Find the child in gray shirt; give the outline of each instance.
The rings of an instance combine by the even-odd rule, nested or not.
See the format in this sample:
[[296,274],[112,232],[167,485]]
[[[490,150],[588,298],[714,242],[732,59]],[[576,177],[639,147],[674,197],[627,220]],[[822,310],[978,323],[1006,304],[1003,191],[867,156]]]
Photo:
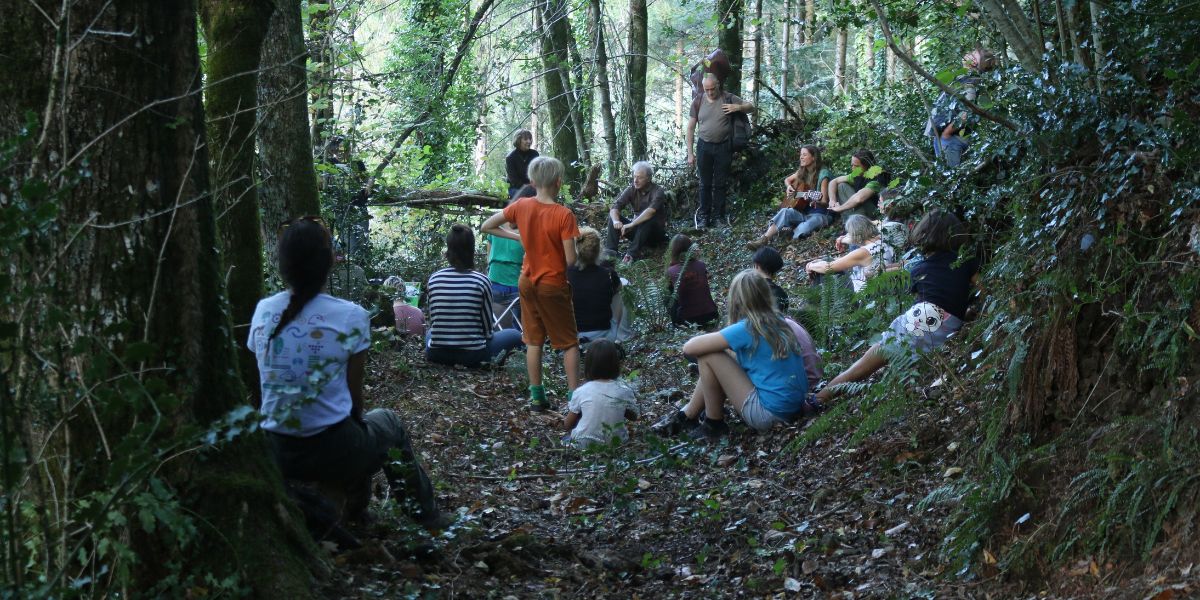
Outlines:
[[586,383],[577,388],[572,394],[565,419],[565,427],[570,433],[564,438],[564,442],[578,448],[584,448],[593,444],[605,444],[616,438],[622,441],[627,439],[625,420],[636,420],[639,416],[633,391],[619,380],[621,357],[621,349],[610,340],[596,340],[587,347],[584,358]]

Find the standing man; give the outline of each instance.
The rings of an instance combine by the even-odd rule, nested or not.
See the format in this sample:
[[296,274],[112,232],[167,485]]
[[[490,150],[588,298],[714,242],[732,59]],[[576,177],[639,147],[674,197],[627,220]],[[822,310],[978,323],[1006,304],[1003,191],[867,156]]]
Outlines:
[[[610,220],[606,248],[615,254],[620,239],[627,237],[631,239],[631,243],[622,261],[625,265],[639,258],[639,253],[645,246],[666,243],[666,227],[669,215],[664,190],[653,182],[653,169],[649,162],[639,161],[633,165],[632,185],[624,190],[617,199],[610,210]],[[627,206],[632,206],[633,220],[621,217],[621,210]]]
[[[733,123],[730,115],[737,112],[753,113],[755,106],[732,94],[723,93],[719,81],[715,75],[706,72],[702,80],[704,93],[693,102],[687,129],[688,164],[697,166],[700,180],[698,226],[728,225],[726,200],[730,166],[732,158],[732,143]],[[694,140],[698,124],[699,140]]]
[[[958,98],[943,91],[934,103],[926,129],[926,135],[930,138],[935,156],[942,159],[948,167],[955,167],[959,165],[970,144],[966,136],[970,135],[970,128],[978,122],[978,116],[966,108]],[[951,85],[959,91],[963,97],[972,102],[978,104],[981,79],[980,75],[994,68],[996,62],[994,55],[990,51],[978,49],[963,56],[963,65],[968,73],[955,79]]]

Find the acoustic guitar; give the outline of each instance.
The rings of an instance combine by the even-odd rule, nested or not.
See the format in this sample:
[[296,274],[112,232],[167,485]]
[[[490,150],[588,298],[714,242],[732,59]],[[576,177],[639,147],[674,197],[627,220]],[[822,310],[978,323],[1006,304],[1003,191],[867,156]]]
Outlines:
[[778,208],[791,208],[801,211],[806,210],[812,202],[821,200],[822,194],[819,190],[811,191],[792,191],[787,193]]

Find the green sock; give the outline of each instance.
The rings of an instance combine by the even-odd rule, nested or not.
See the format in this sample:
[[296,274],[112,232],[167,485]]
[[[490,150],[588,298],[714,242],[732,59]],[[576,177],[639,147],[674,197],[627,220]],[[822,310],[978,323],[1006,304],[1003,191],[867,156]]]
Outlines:
[[529,390],[531,401],[536,402],[546,402],[546,397],[545,390],[543,385],[530,385]]

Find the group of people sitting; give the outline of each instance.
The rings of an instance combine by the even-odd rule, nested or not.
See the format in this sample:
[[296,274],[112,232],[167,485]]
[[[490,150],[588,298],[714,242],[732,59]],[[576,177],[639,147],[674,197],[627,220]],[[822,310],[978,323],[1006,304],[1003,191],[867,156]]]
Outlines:
[[[551,408],[541,376],[544,344],[561,352],[567,383],[566,443],[583,446],[625,438],[625,421],[639,416],[633,392],[620,382],[622,350],[616,342],[628,337],[629,314],[619,295],[623,282],[601,259],[601,236],[595,229],[579,227],[573,211],[557,202],[565,169],[557,159],[538,156],[528,162],[528,187],[516,190],[508,206],[489,217],[480,228],[489,240],[489,275],[474,271],[475,231],[463,224],[452,225],[446,237],[447,267],[432,273],[427,282],[426,358],[435,363],[476,366],[492,362],[511,349],[525,346],[531,410]],[[367,311],[355,304],[324,293],[335,257],[332,237],[318,218],[306,217],[289,222],[277,243],[280,269],[288,289],[258,302],[247,345],[257,358],[261,383],[263,426],[285,478],[336,483],[351,492],[345,511],[352,516],[365,512],[371,476],[382,468],[413,518],[430,528],[445,526],[428,477],[417,460],[399,416],[388,410],[364,411],[363,384],[371,331]],[[945,211],[931,211],[912,229],[911,240],[922,256],[908,265],[916,300],[863,356],[819,391],[820,360],[809,334],[787,315],[788,295],[773,279],[785,267],[781,255],[769,245],[757,245],[753,267],[737,274],[729,285],[724,328],[692,337],[680,349],[696,365],[698,381],[686,404],[653,425],[659,433],[715,438],[728,434],[724,411],[727,404],[750,427],[761,431],[818,413],[843,383],[862,380],[884,366],[892,352],[918,352],[936,348],[961,327],[977,270],[975,259],[958,258],[965,234],[958,219]],[[798,171],[784,181],[790,190],[812,191],[815,209],[845,214],[848,254],[834,261],[810,261],[804,269],[818,275],[847,271],[856,290],[878,268],[893,268],[894,255],[882,250],[880,228],[859,212],[876,203],[879,178],[868,175],[875,159],[863,150],[854,155],[855,177],[830,178],[815,147],[805,147]],[[698,244],[685,235],[676,235],[669,243],[670,315],[674,323],[713,326],[719,318]],[[666,210],[648,164],[638,164],[632,184],[611,211],[609,245],[633,232],[632,249],[656,236]],[[792,228],[791,236],[807,235],[833,221],[829,214],[785,208],[772,222],[764,239]],[[589,382],[580,383],[581,344],[588,344],[583,372]],[[630,205],[636,214],[626,221],[619,212]],[[501,305],[513,319],[496,319]]]

